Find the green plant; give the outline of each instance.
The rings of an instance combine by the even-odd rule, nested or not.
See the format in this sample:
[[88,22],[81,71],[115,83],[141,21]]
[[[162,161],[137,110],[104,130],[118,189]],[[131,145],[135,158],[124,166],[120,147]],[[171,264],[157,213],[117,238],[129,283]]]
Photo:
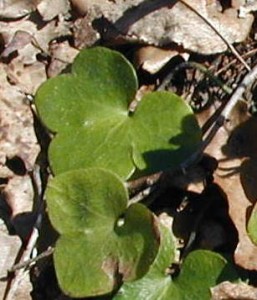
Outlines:
[[256,204],[255,204],[252,211],[247,225],[247,229],[249,236],[253,242],[254,243],[257,245],[257,234],[256,230],[257,226],[257,213],[256,208],[257,208]]
[[125,283],[120,289],[114,298],[116,300],[142,299],[149,300],[164,300],[169,299],[184,300],[188,299],[193,300],[204,299],[209,300],[211,296],[210,291],[210,287],[214,286],[225,279],[228,280],[237,280],[237,275],[235,272],[227,262],[221,255],[205,250],[197,250],[190,253],[182,264],[180,274],[172,277],[169,273],[169,268],[174,261],[174,250],[175,248],[170,230],[161,225],[161,239],[159,251],[157,256],[146,275],[142,278],[131,283]]
[[[178,279],[172,280],[170,275],[165,275],[165,271],[173,261],[171,233],[160,224],[150,210],[140,204],[128,205],[128,193],[123,183],[126,179],[176,167],[198,148],[201,138],[201,132],[194,115],[189,106],[177,95],[166,92],[155,92],[144,95],[133,113],[129,108],[130,103],[134,100],[138,86],[136,74],[130,63],[120,53],[107,49],[98,47],[81,51],[72,67],[72,73],[59,76],[49,80],[40,87],[36,95],[36,106],[40,117],[45,125],[55,134],[49,148],[49,162],[55,177],[49,181],[46,193],[48,211],[51,222],[60,235],[55,248],[54,261],[59,284],[66,293],[74,297],[82,297],[109,294],[121,288],[115,298],[120,299],[134,299],[135,293],[145,292],[141,299],[166,299],[172,297],[178,299],[187,299],[188,295],[184,288],[196,295],[200,288],[201,277],[204,277],[204,289],[201,295],[203,300],[209,292],[208,288],[217,282],[226,265],[226,261],[218,255],[207,252],[198,252],[190,254],[185,261]],[[189,284],[200,261],[203,265],[194,284],[195,290]],[[211,265],[214,269],[209,276],[207,271]],[[160,292],[163,286],[165,291]]]
[[177,166],[197,148],[201,135],[197,122],[189,106],[185,104],[183,100],[174,94],[166,92],[154,92],[143,97],[134,113],[129,112],[129,105],[134,98],[138,87],[137,78],[134,70],[130,63],[118,52],[99,47],[82,51],[78,56],[72,66],[72,75],[65,74],[49,80],[40,87],[36,96],[36,104],[38,112],[42,120],[50,130],[56,134],[50,146],[49,153],[50,164],[54,173],[58,174],[72,169],[94,167],[106,168],[113,171],[125,179],[129,178],[136,170],[146,174]]
[[87,169],[66,172],[56,177],[50,181],[46,193],[50,219],[53,225],[61,235],[57,243],[54,256],[58,279],[61,286],[65,291],[73,296],[97,295],[108,293],[119,286],[122,281],[132,280],[143,276],[155,258],[158,248],[158,227],[154,217],[148,209],[139,203],[127,207],[128,195],[123,183],[117,176],[108,171],[100,169]]

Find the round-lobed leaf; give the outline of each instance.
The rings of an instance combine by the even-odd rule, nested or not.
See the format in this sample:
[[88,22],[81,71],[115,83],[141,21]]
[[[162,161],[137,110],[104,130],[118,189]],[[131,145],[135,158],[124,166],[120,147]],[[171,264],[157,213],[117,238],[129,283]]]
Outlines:
[[58,174],[69,170],[81,168],[98,167],[109,169],[118,174],[123,178],[128,179],[137,169],[137,174],[148,174],[176,166],[184,160],[197,148],[201,138],[200,130],[195,117],[190,108],[182,99],[173,93],[165,92],[156,92],[148,94],[142,98],[134,113],[129,113],[129,105],[135,96],[138,85],[135,71],[130,63],[119,52],[100,47],[82,50],[76,59],[72,67],[72,73],[59,76],[49,80],[40,87],[36,95],[36,105],[39,115],[46,126],[56,134],[50,146],[49,153],[50,164],[54,173]]
[[190,253],[186,258],[182,265],[181,270],[178,276],[174,278],[167,272],[168,269],[174,261],[174,247],[171,235],[167,228],[160,227],[161,237],[161,242],[158,253],[154,262],[145,276],[140,279],[133,282],[126,282],[117,293],[114,298],[116,300],[128,300],[133,299],[156,300],[176,299],[177,300],[199,300],[197,299],[209,300],[211,296],[210,288],[225,280],[234,280],[238,279],[237,275],[230,265],[221,255],[205,250],[197,250]]
[[174,260],[175,252],[175,247],[174,243],[173,238],[169,229],[160,223],[160,245],[158,253],[147,274],[142,278],[133,282],[129,283],[125,283],[114,297],[115,300],[146,299],[146,300],[159,299],[180,299],[175,297],[174,292],[171,298],[166,297],[170,286],[171,282],[170,276],[165,275],[168,268]]
[[127,207],[128,195],[123,183],[118,177],[109,171],[101,169],[90,169],[83,170],[74,170],[61,174],[50,180],[46,193],[49,217],[54,227],[61,235],[57,242],[54,254],[54,260],[58,281],[65,293],[75,297],[82,297],[100,295],[108,293],[119,287],[123,281],[133,280],[141,277],[147,272],[157,253],[159,245],[159,231],[152,213],[141,204],[135,204]]

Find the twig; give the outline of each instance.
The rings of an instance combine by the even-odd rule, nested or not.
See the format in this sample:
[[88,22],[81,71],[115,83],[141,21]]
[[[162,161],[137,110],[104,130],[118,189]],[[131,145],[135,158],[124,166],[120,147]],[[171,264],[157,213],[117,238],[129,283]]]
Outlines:
[[200,63],[192,62],[183,62],[173,69],[172,72],[167,75],[164,79],[160,85],[157,89],[158,90],[163,90],[173,78],[178,70],[184,68],[193,68],[198,70],[215,82],[225,93],[230,94],[232,93],[232,89],[222,82],[217,76],[213,75],[211,71],[201,64]]
[[[235,58],[220,69],[215,72],[214,75],[215,76],[217,76],[228,69],[230,66],[234,65],[237,61],[237,59]],[[255,54],[257,51],[256,47],[255,49],[253,49],[249,51],[248,52],[241,55],[244,58],[248,58]],[[211,69],[208,70],[211,71]]]
[[9,269],[8,272],[12,273],[20,269],[27,268],[33,263],[34,263],[40,260],[53,254],[54,250],[54,248],[53,247],[49,247],[48,249],[41,253],[37,256],[33,258],[27,260],[16,264]]
[[235,91],[232,95],[221,114],[221,118],[222,117],[226,120],[228,119],[231,112],[236,103],[239,101],[248,86],[252,85],[253,83],[257,78],[257,65],[255,65],[253,69],[246,75]]
[[156,185],[154,184],[151,185],[153,186],[150,186],[141,191],[133,197],[130,199],[129,200],[129,205],[140,202],[151,194],[152,194],[155,189],[156,191]]
[[186,168],[195,160],[195,157],[197,157],[199,153],[203,152],[208,145],[216,134],[219,129],[223,126],[225,121],[229,119],[229,116],[231,112],[235,106],[237,102],[241,99],[243,94],[248,86],[252,84],[257,78],[257,65],[255,65],[253,69],[249,72],[247,74],[239,85],[233,93],[229,100],[226,104],[214,123],[211,127],[200,147],[189,159],[182,164],[183,167]]
[[[15,276],[14,277],[11,281],[9,285],[7,285],[7,290],[5,291],[5,295],[3,300],[11,300],[15,299],[15,293],[16,293],[19,286],[22,281],[27,274],[28,270],[20,269],[15,272]],[[39,235],[38,234],[38,230],[34,227],[30,238],[25,250],[24,251],[21,258],[21,263],[28,261],[34,248]]]
[[[30,258],[39,236],[39,227],[41,226],[42,218],[42,211],[43,207],[42,198],[42,188],[40,176],[40,167],[36,164],[34,169],[31,174],[32,183],[34,188],[35,196],[38,203],[38,215],[34,226],[31,233],[29,240],[23,253],[20,259],[20,264],[27,262]],[[18,269],[15,273],[13,278],[11,278],[7,286],[3,300],[11,300],[15,299],[15,294],[21,282],[27,274],[28,270],[24,269]]]
[[257,65],[255,65],[253,69],[249,72],[247,74],[239,85],[233,93],[229,100],[226,104],[214,123],[211,127],[204,140],[198,150],[186,161],[182,164],[182,167],[186,168],[195,161],[195,158],[202,152],[203,152],[208,145],[216,134],[219,129],[223,126],[225,121],[229,119],[229,116],[231,112],[235,106],[237,102],[241,99],[243,94],[248,86],[253,84],[254,80],[256,80],[257,78]]
[[190,5],[186,2],[182,0],[178,0],[182,3],[188,8],[192,11],[198,16],[214,31],[221,39],[227,46],[236,57],[245,67],[249,72],[251,69],[250,67],[242,57],[237,51],[233,45],[229,43],[226,39],[215,27],[212,23],[196,10]]

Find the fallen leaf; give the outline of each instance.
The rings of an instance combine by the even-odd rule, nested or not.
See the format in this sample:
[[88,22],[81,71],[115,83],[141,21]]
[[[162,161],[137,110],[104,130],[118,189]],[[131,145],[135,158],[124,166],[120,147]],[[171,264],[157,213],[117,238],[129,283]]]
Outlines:
[[18,57],[14,59],[13,59],[6,69],[7,75],[12,84],[15,84],[16,88],[17,88],[25,94],[30,94],[34,95],[39,86],[45,81],[47,80],[46,72],[45,68],[45,64],[42,63],[37,61],[30,65],[24,64],[18,55]]
[[73,25],[74,41],[75,46],[77,49],[81,49],[93,46],[100,37],[100,35],[92,26],[92,21],[93,17],[90,17],[88,14],[82,18],[78,18],[74,23]]
[[238,283],[233,283],[226,281],[212,288],[211,289],[212,296],[211,300],[228,300],[226,299],[233,300],[256,300],[257,298],[257,288],[254,287],[246,284],[247,283],[242,282]]
[[240,18],[246,18],[247,15],[251,12],[253,12],[257,10],[257,5],[256,1],[240,1],[242,2],[239,8],[239,14],[238,14]]
[[85,15],[87,13],[88,9],[88,5],[87,0],[70,0],[71,3],[76,10],[77,11],[82,15]]
[[136,51],[135,56],[135,65],[150,73],[150,74],[154,74],[158,72],[170,59],[176,56],[181,55],[186,61],[189,57],[189,54],[185,52],[180,49],[173,47],[175,49],[165,49],[152,46],[145,46]]
[[[13,47],[13,43],[15,42],[15,44],[19,43],[23,44],[23,46],[18,48],[20,49],[19,50],[23,48],[28,43],[24,42],[24,37],[26,36],[25,40],[26,38],[30,36],[32,37],[37,31],[36,24],[31,21],[26,17],[19,20],[16,20],[12,22],[7,22],[9,23],[2,21],[0,23],[0,32],[4,42],[6,50],[3,53],[4,57],[8,54],[13,53],[11,52],[19,49],[17,48],[19,47]],[[18,33],[22,31],[22,35]],[[22,38],[22,41],[19,41],[20,38]],[[36,52],[39,52],[38,48]]]
[[52,43],[50,46],[49,52],[50,52],[52,58],[47,71],[48,77],[54,77],[61,73],[61,71],[65,69],[67,65],[72,63],[77,55],[79,51],[75,48],[71,47],[67,41],[66,41],[62,43]]
[[3,190],[4,195],[7,202],[12,211],[12,215],[13,217],[17,215],[25,212],[29,212],[32,210],[33,204],[33,198],[34,194],[32,185],[29,174],[24,176],[13,176],[15,177],[9,179],[8,183]]
[[[3,38],[5,45],[5,51],[3,52],[4,56],[12,52],[17,50],[20,57],[24,64],[31,64],[37,61],[37,55],[40,53],[48,53],[50,40],[51,41],[60,37],[69,35],[71,32],[69,27],[69,23],[65,21],[58,21],[54,20],[49,22],[43,27],[39,30],[37,22],[33,22],[27,18],[23,18],[23,19],[9,23],[5,22],[0,22],[0,32]],[[22,47],[18,48],[17,44],[22,44]],[[28,43],[29,36],[31,37],[31,41]],[[22,31],[22,35],[18,33]]]
[[253,244],[249,237],[246,229],[250,210],[257,199],[257,192],[255,180],[257,169],[256,157],[257,149],[255,134],[257,125],[257,119],[248,115],[242,107],[242,103],[239,102],[232,112],[227,127],[220,128],[216,135],[206,150],[206,153],[216,158],[218,162],[218,167],[214,173],[214,180],[222,189],[226,195],[229,207],[229,214],[238,232],[239,241],[234,254],[235,262],[243,268],[251,270],[257,270],[257,264],[256,260],[257,254],[257,246]]
[[[220,10],[220,6],[217,5],[218,1],[184,1],[196,11],[194,11],[180,1],[162,1],[148,2],[140,0],[128,1],[118,0],[113,3],[109,2],[107,6],[105,2],[93,1],[89,8],[90,14],[98,20],[103,15],[111,24],[111,26],[106,25],[102,33],[103,37],[107,39],[114,39],[123,35],[123,37],[136,42],[142,42],[159,46],[167,45],[174,42],[188,50],[204,54],[211,54],[221,52],[226,50],[227,46],[224,42],[212,28],[198,14],[202,15],[208,22],[212,24],[221,35],[226,39],[228,43],[233,43],[243,41],[249,34],[253,21],[253,15],[247,14],[243,20],[238,17],[237,9],[233,8],[226,9],[223,13]],[[100,27],[105,24],[101,23]]]
[[19,237],[17,236],[13,236],[9,235],[7,230],[1,218],[0,220],[0,243],[1,247],[0,264],[0,299],[4,299],[4,295],[7,285],[7,280],[8,270],[12,267],[14,263],[19,250],[21,246],[21,241]]
[[[8,180],[2,191],[5,200],[11,211],[11,222],[17,232],[22,238],[26,237],[31,228],[32,220],[28,215],[32,211],[34,195],[31,179],[26,173],[34,168],[35,162],[39,152],[39,147],[34,130],[33,117],[30,105],[26,100],[25,95],[17,85],[10,84],[6,70],[9,68],[2,63],[0,66],[0,121],[0,177]],[[19,217],[23,215],[22,219]]]
[[27,170],[32,170],[37,156],[39,152],[39,147],[34,130],[32,113],[30,107],[25,100],[25,96],[19,89],[19,88],[9,83],[5,69],[5,64],[0,64],[0,106],[0,141],[1,139],[0,148],[0,178],[6,174],[5,168],[2,175],[1,167],[4,167],[8,158],[19,157],[24,163]]
[[70,4],[68,0],[54,0],[56,1],[48,0],[42,0],[37,7],[38,12],[39,12],[42,17],[44,21],[48,21],[53,19],[54,18],[59,15],[63,15],[67,14],[70,8]]
[[36,29],[36,31],[34,35],[35,45],[36,46],[38,47],[46,53],[48,53],[49,47],[49,42],[61,37],[70,35],[71,33],[70,23],[60,18],[60,19],[56,20],[53,20],[49,22],[41,29],[40,30]]
[[22,48],[26,45],[32,41],[32,37],[28,32],[20,30],[16,31],[12,39],[5,49],[1,55],[3,57],[7,57],[9,54]]
[[35,10],[37,5],[40,1],[41,0],[0,0],[0,17],[3,18],[11,18],[16,19],[26,15]]

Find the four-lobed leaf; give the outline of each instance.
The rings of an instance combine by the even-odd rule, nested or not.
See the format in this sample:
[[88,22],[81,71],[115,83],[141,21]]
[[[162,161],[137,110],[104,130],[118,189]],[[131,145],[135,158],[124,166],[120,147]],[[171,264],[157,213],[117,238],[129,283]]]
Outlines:
[[46,193],[49,217],[56,230],[61,234],[57,242],[54,254],[54,262],[59,284],[66,294],[76,297],[82,297],[106,294],[119,287],[122,282],[136,279],[141,277],[147,272],[157,253],[159,245],[159,232],[152,214],[147,208],[140,204],[135,204],[127,207],[128,195],[123,183],[117,176],[106,170],[93,168],[84,170],[74,170],[58,175],[49,182]]
[[82,50],[75,60],[72,66],[72,73],[59,76],[49,80],[40,87],[36,95],[36,106],[40,117],[47,127],[56,134],[50,146],[49,153],[49,161],[55,175],[73,169],[95,167],[105,168],[113,171],[126,180],[136,171],[141,175],[159,171],[176,166],[188,157],[197,147],[200,141],[200,130],[195,117],[190,108],[182,99],[173,93],[165,92],[153,92],[143,97],[133,113],[129,112],[129,105],[134,98],[138,87],[136,73],[132,66],[119,52],[100,47]]

